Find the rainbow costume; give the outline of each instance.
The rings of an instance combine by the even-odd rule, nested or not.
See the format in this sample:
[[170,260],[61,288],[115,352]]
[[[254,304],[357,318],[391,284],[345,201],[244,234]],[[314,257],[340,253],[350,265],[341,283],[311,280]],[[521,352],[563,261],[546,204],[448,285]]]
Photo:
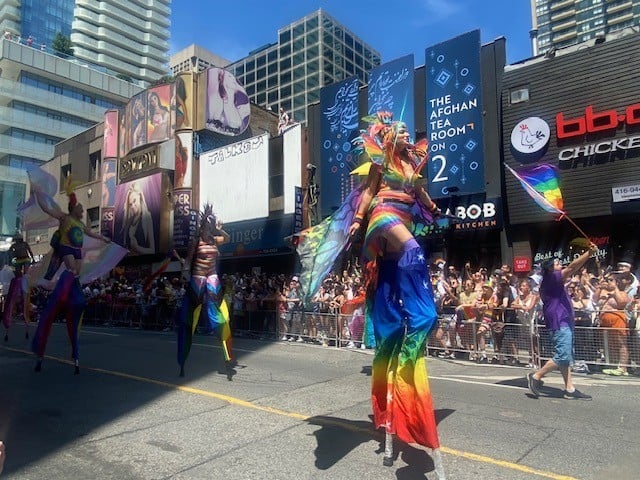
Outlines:
[[[24,320],[25,328],[25,338],[29,339],[28,329],[30,321],[30,290],[26,276],[22,274],[22,270],[16,269],[15,276],[11,280],[8,292],[5,298],[5,303],[2,318],[2,322],[5,328],[5,334],[4,341],[8,341],[8,332],[12,324],[14,313],[17,309]],[[29,263],[32,261],[29,258]]]
[[[413,145],[407,153],[412,163],[411,173],[405,173],[409,165],[392,155],[399,129],[403,124],[390,122],[390,117],[379,114],[374,123],[358,140],[373,162],[365,168],[359,168],[360,172],[376,168],[380,179],[379,186],[367,209],[368,224],[363,247],[367,294],[365,314],[373,326],[376,344],[372,375],[372,404],[376,429],[383,426],[387,434],[384,463],[389,466],[392,462],[392,434],[407,443],[417,444],[431,448],[438,478],[444,478],[436,422],[426,368],[424,353],[428,335],[436,324],[437,316],[429,274],[424,252],[414,239],[407,241],[400,252],[385,252],[383,235],[396,225],[403,225],[413,235],[427,223],[433,222],[434,203],[431,210],[420,202],[414,190],[427,157],[425,149]],[[336,213],[318,225],[302,232],[298,247],[302,268],[301,280],[305,300],[315,293],[316,286],[333,267],[333,262],[349,244],[348,233],[352,223],[362,221],[356,214],[364,188],[359,188],[351,193]]]
[[[32,284],[38,283],[43,275],[55,285],[41,314],[32,343],[32,350],[37,356],[36,371],[40,371],[44,354],[53,323],[59,314],[64,314],[75,366],[75,374],[79,373],[79,353],[78,338],[86,301],[81,286],[105,275],[126,255],[127,250],[118,245],[93,238],[84,239],[85,227],[82,221],[69,214],[64,214],[52,198],[52,190],[57,192],[57,183],[50,174],[40,169],[28,171],[31,185],[31,197],[20,210],[25,228],[42,228],[58,224],[59,230],[54,234],[51,244],[58,259],[48,265],[48,272],[44,273],[45,261],[36,268],[31,268],[28,275]],[[84,260],[77,275],[61,266],[59,260],[66,256]],[[69,199],[69,212],[76,208],[77,200],[69,177],[66,188]],[[52,217],[48,222],[46,216]]]
[[210,205],[205,205],[201,218],[197,241],[192,254],[191,276],[176,319],[177,334],[178,338],[177,360],[180,367],[180,376],[184,376],[184,367],[201,314],[204,318],[207,329],[216,333],[221,340],[227,371],[227,378],[232,381],[231,358],[231,334],[228,308],[223,296],[223,288],[216,271],[216,264],[219,253],[215,238],[216,232],[212,229],[215,222],[215,217]]

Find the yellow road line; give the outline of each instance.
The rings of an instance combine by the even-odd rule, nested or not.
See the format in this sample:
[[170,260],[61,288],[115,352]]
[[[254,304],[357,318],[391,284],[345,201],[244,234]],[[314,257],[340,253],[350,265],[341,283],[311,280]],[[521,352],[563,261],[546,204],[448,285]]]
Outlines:
[[[315,418],[307,415],[259,405],[234,397],[196,388],[184,386],[121,372],[94,367],[82,367],[87,370],[159,386],[196,395],[212,398],[226,402],[230,404],[299,420],[304,421],[309,421],[313,419],[314,424],[319,424],[329,426],[337,426],[341,428],[359,433],[374,433],[371,428],[358,427],[341,421],[324,418]],[[573,477],[540,470],[523,465],[490,457],[441,446],[441,451],[446,454],[482,463],[494,465],[499,467],[555,480],[578,480]],[[45,356],[45,358],[63,363],[73,365],[71,361],[55,357]],[[31,354],[29,351],[8,347],[3,348],[16,352]]]

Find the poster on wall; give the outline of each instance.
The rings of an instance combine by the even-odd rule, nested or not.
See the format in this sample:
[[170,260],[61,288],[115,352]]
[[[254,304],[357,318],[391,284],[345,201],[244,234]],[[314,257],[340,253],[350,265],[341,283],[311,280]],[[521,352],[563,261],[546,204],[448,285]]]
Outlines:
[[174,179],[175,183],[174,188],[191,188],[192,184],[193,132],[177,132],[175,138],[175,174]]
[[320,171],[321,176],[320,191],[321,217],[329,216],[343,201],[353,188],[355,180],[351,177],[350,172],[358,166],[358,159],[352,152],[353,147],[352,140],[359,135],[358,93],[359,89],[359,84],[356,76],[351,78],[322,88],[320,94],[321,125],[320,132],[321,142]]
[[172,97],[173,89],[171,84],[165,84],[147,90],[147,125],[146,129],[147,133],[146,143],[155,143],[165,141],[172,138],[175,127],[171,112]]
[[124,107],[119,110],[119,120],[118,151],[118,155],[121,159],[127,154],[128,150],[129,140],[130,134],[127,121],[130,116],[131,104],[129,103]]
[[198,211],[191,208],[192,198],[192,189],[183,188],[181,189],[174,189],[174,219],[173,236],[174,248],[179,249],[186,249],[189,245],[189,243],[196,233],[198,221]]
[[392,112],[394,120],[400,120],[407,124],[407,128],[413,142],[415,142],[414,94],[414,57],[412,54],[397,59],[374,68],[369,72],[368,97],[368,113],[371,115],[381,111]]
[[145,91],[136,95],[132,98],[127,106],[128,114],[128,125],[125,127],[128,131],[128,143],[126,146],[126,152],[146,144],[147,133],[146,130],[147,92]]
[[100,230],[102,235],[112,240],[114,239],[113,231],[114,231],[114,207],[105,207],[101,209],[101,226]]
[[484,192],[483,132],[481,88],[480,53],[480,30],[474,30],[426,49],[426,122],[430,156],[428,164],[428,189],[432,198],[442,198],[452,194],[458,195]]
[[200,211],[206,203],[212,204],[215,212],[225,223],[267,217],[269,212],[269,134],[264,134],[204,153],[200,155]]
[[106,159],[102,161],[102,174],[101,203],[101,207],[113,207],[115,201],[116,179],[116,159]]
[[118,154],[118,133],[119,125],[118,110],[111,110],[106,112],[105,113],[104,122],[103,145],[102,153],[103,158],[116,158]]
[[176,106],[175,110],[176,120],[176,130],[187,129],[191,129],[193,124],[193,106],[194,102],[193,95],[193,80],[191,72],[186,74],[179,74],[175,79],[175,102]]
[[234,136],[242,134],[248,126],[250,121],[250,103],[249,98],[244,88],[232,74],[221,68],[213,67],[207,70],[206,111],[206,129],[225,135]]
[[132,255],[151,254],[157,253],[158,239],[160,228],[162,184],[162,173],[157,173],[132,181],[120,184],[116,186],[113,240],[128,249]]

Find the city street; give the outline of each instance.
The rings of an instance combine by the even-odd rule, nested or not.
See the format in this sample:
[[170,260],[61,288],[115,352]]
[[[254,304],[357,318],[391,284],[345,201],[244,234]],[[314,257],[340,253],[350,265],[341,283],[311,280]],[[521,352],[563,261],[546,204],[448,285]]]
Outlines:
[[[196,336],[184,379],[179,377],[175,356],[175,336],[171,333],[87,327],[81,333],[81,374],[74,377],[64,325],[55,324],[41,373],[33,372],[34,359],[20,327],[12,329],[10,341],[0,344],[0,439],[6,443],[7,457],[3,478],[63,480],[108,479],[393,479],[436,479],[429,452],[396,443],[398,457],[392,467],[382,466],[382,433],[372,430],[369,391],[372,351],[325,348],[313,345],[237,338],[233,345],[238,363],[229,382],[218,343],[212,336]],[[529,398],[523,368],[475,365],[463,361],[428,360],[446,472],[449,479],[636,479],[640,466],[640,377],[618,378],[578,375],[576,385],[595,398],[591,402],[563,400],[559,374],[546,380],[545,397]]]

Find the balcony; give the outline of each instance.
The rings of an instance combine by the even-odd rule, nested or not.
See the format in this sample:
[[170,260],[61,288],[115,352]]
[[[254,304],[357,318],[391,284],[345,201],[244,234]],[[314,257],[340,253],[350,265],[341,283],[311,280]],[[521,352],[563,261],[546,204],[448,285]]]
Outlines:
[[38,88],[4,79],[0,79],[0,95],[29,104],[37,104],[45,108],[55,111],[67,112],[96,123],[102,122],[104,116],[105,108],[101,107]]
[[56,137],[68,138],[86,129],[87,127],[67,123],[63,121],[32,113],[6,107],[0,107],[0,125],[4,125]]
[[566,30],[570,28],[575,28],[575,27],[577,23],[575,19],[570,20],[570,21],[555,25],[552,26],[551,31],[554,33],[560,32],[564,30]]
[[[55,146],[22,139],[14,138],[7,135],[0,135],[0,155],[13,154],[32,158],[43,161],[49,161],[53,156]],[[3,167],[9,170],[5,173],[10,174],[12,178],[2,177],[3,180],[18,181],[22,178],[26,179],[26,172],[21,172],[21,170],[7,167]],[[24,173],[24,177],[20,176]]]
[[633,5],[632,1],[628,1],[623,3],[607,6],[606,11],[608,15],[625,10],[629,9],[628,10],[632,13],[632,9]]
[[557,10],[571,5],[575,5],[575,0],[562,0],[560,1],[552,2],[549,7],[549,10],[552,12]]

